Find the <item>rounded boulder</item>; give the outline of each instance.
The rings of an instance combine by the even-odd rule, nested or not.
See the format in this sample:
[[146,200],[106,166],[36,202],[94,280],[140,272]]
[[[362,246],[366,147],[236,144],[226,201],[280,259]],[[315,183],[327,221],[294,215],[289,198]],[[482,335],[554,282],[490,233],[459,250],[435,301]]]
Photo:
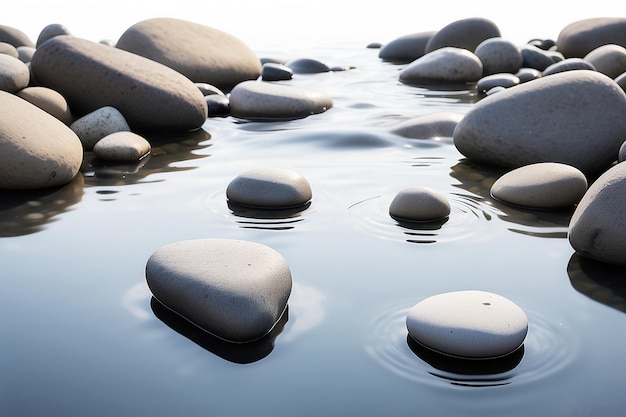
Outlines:
[[468,50],[454,47],[444,47],[428,53],[412,62],[399,72],[399,77],[400,81],[409,84],[449,83],[460,84],[473,83],[482,77],[483,71],[483,65],[479,58],[474,54]]
[[585,19],[573,22],[563,28],[560,32],[556,42],[557,50],[561,52],[565,57],[575,57],[582,58],[593,50],[603,45],[610,44],[614,44],[626,47],[626,18],[620,17],[601,17]]
[[303,206],[312,199],[312,193],[310,185],[304,176],[291,170],[280,168],[272,168],[262,167],[249,170],[239,175],[229,183],[226,192],[227,199],[231,202],[245,206],[261,208],[272,208],[277,209]]
[[453,47],[465,49],[473,52],[480,43],[490,38],[494,38],[501,37],[501,33],[497,25],[492,21],[488,19],[479,17],[473,17],[455,21],[448,24],[436,32],[429,40],[425,48],[425,54],[440,48],[447,47]]
[[554,74],[528,82],[487,97],[474,105],[457,125],[453,135],[454,144],[461,154],[477,162],[512,168],[539,162],[558,162],[574,166],[586,174],[602,172],[615,160],[626,130],[626,94],[613,80],[596,71],[580,70]]

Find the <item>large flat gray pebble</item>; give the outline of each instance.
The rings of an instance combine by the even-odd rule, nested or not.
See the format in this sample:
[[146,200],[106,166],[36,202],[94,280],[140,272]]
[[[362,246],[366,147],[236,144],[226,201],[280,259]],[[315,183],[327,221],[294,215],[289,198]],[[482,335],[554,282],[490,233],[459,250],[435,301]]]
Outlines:
[[261,167],[249,170],[239,175],[230,182],[226,191],[227,199],[234,203],[246,206],[264,208],[286,208],[303,206],[312,199],[312,193],[310,185],[304,176],[294,171],[282,168],[266,167]]
[[159,17],[138,22],[126,30],[117,41],[116,47],[143,56],[172,68],[181,73],[196,83],[208,83],[228,92],[237,83],[258,78],[261,71],[261,63],[257,56],[244,42],[232,35],[210,27],[180,19]]
[[176,132],[193,130],[202,126],[207,117],[207,106],[202,94],[193,82],[178,72],[160,63],[126,51],[68,35],[61,35],[52,38],[42,44],[36,51],[31,62],[31,68],[35,78],[40,84],[58,91],[65,97],[74,113],[79,117],[105,106],[115,107],[122,113],[133,130],[145,131]]
[[453,136],[454,144],[463,155],[478,162],[512,168],[539,162],[559,162],[574,166],[586,174],[598,173],[607,169],[614,160],[623,141],[626,128],[626,94],[613,80],[595,71],[580,70],[560,73],[536,79],[487,97],[474,105],[457,125]]
[[570,221],[568,238],[571,245],[578,254],[602,262],[620,265],[626,265],[626,204],[626,164],[622,162],[612,167],[593,182],[579,203]]
[[272,120],[304,118],[314,114],[323,113],[332,107],[333,103],[332,98],[324,92],[285,85],[256,81],[246,81],[239,84],[231,91],[229,99],[231,114],[235,117],[247,119],[263,119]]
[[425,54],[426,45],[430,39],[436,32],[434,31],[426,31],[405,35],[395,39],[382,46],[378,55],[381,60],[394,63],[409,63],[419,58]]
[[0,91],[0,188],[13,189],[33,189],[57,186],[67,184],[78,174],[83,158],[83,150],[80,140],[72,130],[56,118],[25,100],[7,92]]
[[626,18],[622,17],[599,17],[580,20],[570,23],[561,30],[556,41],[557,50],[561,52],[565,57],[575,57],[582,58],[593,50],[603,45],[610,44],[616,44],[626,47]]
[[500,295],[484,291],[457,291],[432,296],[423,300],[412,307],[407,314],[406,323],[409,335],[416,341],[424,346],[440,353],[456,357],[472,359],[487,359],[501,357],[516,351],[523,343],[528,331],[528,319],[523,310],[510,300]]
[[482,77],[483,71],[482,63],[478,57],[467,49],[452,47],[444,47],[428,53],[409,64],[399,72],[399,80],[408,84],[451,83],[467,84],[475,82]]
[[259,339],[270,332],[285,311],[292,286],[291,272],[285,259],[272,248],[258,243],[240,240],[220,239],[198,239],[177,242],[160,247],[149,257],[146,267],[146,281],[155,298],[167,307],[201,328],[219,338],[233,342],[247,342]]

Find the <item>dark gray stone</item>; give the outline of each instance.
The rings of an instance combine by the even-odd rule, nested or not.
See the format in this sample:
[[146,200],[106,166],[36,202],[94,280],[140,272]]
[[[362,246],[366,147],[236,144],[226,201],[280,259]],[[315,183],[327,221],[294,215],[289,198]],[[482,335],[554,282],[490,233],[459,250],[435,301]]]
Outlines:
[[293,70],[289,67],[285,65],[274,63],[266,63],[262,65],[261,76],[262,80],[267,81],[276,81],[289,80],[293,78]]
[[454,47],[466,49],[473,52],[480,43],[490,38],[501,37],[501,33],[497,25],[492,21],[488,19],[478,17],[474,17],[455,21],[443,27],[432,36],[426,45],[425,54],[444,47]]
[[564,60],[550,65],[542,72],[542,76],[545,76],[557,73],[574,70],[589,70],[594,71],[596,70],[592,64],[585,60],[580,58],[568,58]]
[[620,17],[603,17],[599,18],[593,18],[576,21],[568,25],[561,30],[556,41],[557,49],[566,57],[575,57],[582,58],[594,49],[606,44],[614,44],[626,47],[626,18]]
[[395,39],[384,45],[379,52],[379,58],[384,61],[401,64],[404,63],[409,63],[419,58],[425,54],[426,45],[430,39],[436,32],[433,30],[405,35]]
[[311,74],[329,72],[330,68],[324,63],[318,60],[309,58],[298,58],[300,59],[291,60],[285,63],[284,65],[290,68],[294,73],[299,74]]

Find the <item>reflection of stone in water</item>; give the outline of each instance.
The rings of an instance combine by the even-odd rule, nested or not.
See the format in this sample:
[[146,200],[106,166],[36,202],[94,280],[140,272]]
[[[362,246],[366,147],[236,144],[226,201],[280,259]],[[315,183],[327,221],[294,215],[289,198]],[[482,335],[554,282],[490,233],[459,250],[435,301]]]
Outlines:
[[[450,176],[458,180],[460,184],[453,184],[454,186],[468,191],[482,198],[484,202],[498,209],[501,213],[498,217],[502,220],[524,226],[534,228],[527,230],[518,228],[509,230],[518,233],[539,237],[551,237],[566,238],[566,232],[574,207],[560,210],[539,210],[512,206],[493,199],[490,192],[492,184],[509,170],[503,168],[485,165],[465,159],[452,167]],[[550,228],[561,228],[554,230],[546,230]]]
[[593,300],[626,313],[626,267],[608,264],[586,258],[574,253],[570,259],[567,268],[568,275],[572,285],[575,289]]
[[152,136],[146,135],[145,138],[150,142],[152,149],[150,155],[135,163],[125,163],[105,162],[97,160],[91,152],[85,153],[85,160],[81,169],[86,179],[88,185],[121,185],[140,183],[148,176],[154,174],[189,170],[196,168],[192,166],[179,167],[175,163],[208,157],[210,154],[198,154],[196,151],[210,147],[211,143],[204,143],[211,139],[211,135],[202,129],[177,135],[159,136]]
[[310,201],[301,206],[281,209],[277,209],[255,208],[241,205],[227,200],[228,207],[234,216],[251,220],[236,220],[242,228],[266,229],[279,230],[285,230],[294,228],[296,224],[305,220],[299,215],[311,206]]
[[269,355],[273,349],[275,340],[282,331],[288,319],[288,306],[284,311],[282,316],[269,333],[260,339],[245,343],[236,343],[225,341],[214,336],[200,328],[166,307],[152,296],[150,305],[156,317],[172,329],[208,351],[230,362],[241,364],[246,364],[258,361]]
[[408,229],[403,232],[408,236],[406,241],[410,243],[421,243],[423,244],[436,243],[438,234],[436,231],[440,230],[443,225],[448,222],[449,217],[447,217],[438,220],[419,222],[394,219],[401,228]]
[[60,187],[48,188],[33,190],[0,190],[0,237],[11,237],[31,234],[41,231],[47,223],[54,221],[54,217],[66,211],[82,199],[84,188],[84,180],[82,175],[78,174],[70,183]]

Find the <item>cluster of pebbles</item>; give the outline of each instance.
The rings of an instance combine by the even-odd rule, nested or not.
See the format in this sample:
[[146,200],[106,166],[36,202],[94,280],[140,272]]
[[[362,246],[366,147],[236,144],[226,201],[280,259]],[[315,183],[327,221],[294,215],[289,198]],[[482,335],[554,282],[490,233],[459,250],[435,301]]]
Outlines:
[[[450,23],[439,30],[405,35],[379,47],[379,59],[403,66],[397,75],[401,82],[422,87],[476,89],[480,100],[465,114],[433,113],[403,122],[390,132],[411,139],[450,138],[461,156],[509,170],[492,185],[492,198],[521,208],[550,210],[576,207],[570,223],[569,240],[575,251],[586,258],[626,266],[626,208],[626,117],[626,18],[596,18],[575,22],[562,29],[556,41],[534,39],[521,47],[503,38],[496,23],[482,18],[469,18]],[[229,34],[198,24],[167,17],[141,21],[124,32],[117,42],[92,42],[72,35],[62,24],[47,25],[34,43],[19,29],[0,25],[0,188],[18,190],[62,186],[78,175],[86,151],[109,161],[139,161],[151,152],[148,132],[175,133],[200,129],[208,117],[225,116],[254,120],[291,120],[325,112],[334,106],[328,93],[279,84],[299,74],[345,70],[350,68],[331,68],[311,58],[286,62],[258,58],[244,43]],[[157,301],[219,338],[240,344],[268,335],[286,309],[293,281],[286,261],[276,251],[259,243],[224,239],[201,239],[173,243],[157,250],[147,261],[146,280]],[[499,295],[481,291],[462,291],[432,296],[416,304],[408,313],[406,322],[409,335],[424,346],[444,354],[466,358],[495,358],[515,352],[523,343],[529,326],[525,315],[516,304]],[[263,209],[305,207],[312,197],[311,186],[302,175],[282,168],[262,167],[234,177],[227,190],[227,199],[234,204]],[[449,201],[437,191],[418,185],[399,191],[389,207],[389,215],[400,222],[433,222],[451,216]]]

